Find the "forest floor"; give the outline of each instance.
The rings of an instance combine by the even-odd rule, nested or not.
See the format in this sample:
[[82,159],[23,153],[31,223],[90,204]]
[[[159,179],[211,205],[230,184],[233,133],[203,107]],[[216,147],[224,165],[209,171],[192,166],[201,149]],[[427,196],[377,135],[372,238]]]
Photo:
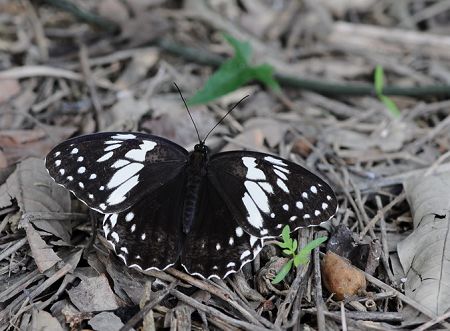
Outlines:
[[[274,1],[69,0],[18,1],[0,0],[0,330],[152,330],[166,328],[173,330],[221,329],[226,330],[450,330],[450,229],[450,133],[450,5],[448,1],[406,0]],[[102,131],[143,132],[164,137],[192,151],[198,137],[173,82],[188,100],[211,82],[207,79],[235,52],[227,35],[251,51],[251,66],[269,65],[280,88],[257,79],[239,82],[243,76],[219,78],[226,94],[210,96],[209,102],[189,107],[202,137],[238,100],[249,95],[209,136],[207,143],[212,152],[231,150],[252,150],[273,154],[302,165],[331,184],[340,206],[332,219],[321,227],[308,227],[293,233],[300,249],[316,238],[326,236],[330,238],[276,283],[272,281],[288,260],[275,239],[268,241],[256,259],[225,279],[203,279],[187,273],[177,265],[164,271],[128,269],[113,252],[100,225],[92,250],[86,250],[93,233],[91,222],[99,216],[50,178],[43,159],[55,145],[74,136]],[[96,178],[100,186],[110,178]]]

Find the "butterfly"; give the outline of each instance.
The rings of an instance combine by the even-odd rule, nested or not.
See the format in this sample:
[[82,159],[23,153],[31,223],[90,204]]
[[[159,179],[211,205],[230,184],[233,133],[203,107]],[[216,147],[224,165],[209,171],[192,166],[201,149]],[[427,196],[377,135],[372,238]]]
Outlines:
[[179,262],[188,273],[205,278],[223,278],[238,271],[247,263],[253,260],[263,247],[264,240],[279,236],[286,224],[292,229],[319,225],[333,217],[337,209],[337,200],[331,187],[319,177],[297,164],[273,155],[249,151],[231,151],[212,154],[205,144],[206,136],[202,141],[194,124],[199,140],[192,153],[166,138],[143,133],[103,132],[76,137],[63,142],[55,147],[46,157],[46,167],[51,177],[58,183],[65,187],[90,208],[102,214],[104,236],[127,266],[143,270],[163,270]]

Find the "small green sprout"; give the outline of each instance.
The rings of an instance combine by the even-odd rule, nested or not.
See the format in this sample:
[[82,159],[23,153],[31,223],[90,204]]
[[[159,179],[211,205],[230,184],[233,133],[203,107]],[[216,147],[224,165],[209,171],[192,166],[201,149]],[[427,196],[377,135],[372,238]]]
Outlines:
[[282,281],[290,271],[293,265],[297,267],[300,265],[304,265],[308,263],[310,254],[313,249],[319,246],[329,238],[325,237],[321,237],[314,240],[310,242],[304,247],[297,252],[298,244],[297,240],[291,238],[290,233],[290,228],[287,224],[282,231],[282,236],[283,242],[276,243],[283,249],[283,253],[291,257],[288,262],[284,265],[276,276],[272,281],[272,284],[276,284]]
[[374,78],[375,93],[379,99],[386,107],[394,118],[400,118],[400,112],[398,108],[392,99],[388,97],[383,94],[384,82],[384,71],[381,65],[377,65],[375,69]]
[[263,64],[255,66],[250,63],[252,50],[249,42],[242,42],[234,38],[230,35],[225,34],[224,37],[227,41],[234,49],[234,56],[223,63],[218,69],[207,81],[202,89],[196,93],[193,97],[188,100],[188,105],[206,103],[237,89],[250,81],[256,80],[261,82],[275,91],[280,89],[279,85],[273,76],[274,72],[273,67],[267,64]]

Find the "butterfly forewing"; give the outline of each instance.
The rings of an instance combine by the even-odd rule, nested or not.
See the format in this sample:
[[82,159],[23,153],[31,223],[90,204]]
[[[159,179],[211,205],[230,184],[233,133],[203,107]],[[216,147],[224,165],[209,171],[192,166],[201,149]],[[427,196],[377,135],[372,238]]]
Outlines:
[[228,275],[241,269],[243,265],[253,260],[262,248],[263,240],[248,234],[243,229],[235,220],[229,209],[213,185],[207,180],[205,180],[204,190],[199,197],[201,206],[198,216],[185,241],[182,255],[181,262],[186,271],[192,274],[200,276],[204,278],[224,278]]
[[46,159],[46,166],[51,177],[74,193],[74,195],[93,209],[103,213],[115,213],[125,210],[141,199],[146,194],[153,191],[162,186],[180,173],[186,165],[188,153],[184,148],[170,141],[160,137],[139,133],[128,133],[110,132],[88,135],[74,138],[57,145],[48,155]]
[[133,267],[143,270],[157,269],[162,270],[174,264],[178,259],[182,249],[181,213],[183,205],[184,189],[184,174],[182,173],[161,187],[146,195],[139,201],[123,212],[104,215],[103,228],[106,239],[113,246],[116,253],[129,267]]
[[212,156],[208,168],[208,176],[215,186],[235,218],[246,232],[259,237],[266,237],[279,236],[284,226],[289,223],[291,229],[317,225],[328,220],[335,214],[337,207],[337,202],[332,189],[320,178],[297,164],[271,155],[255,152],[248,152],[235,151],[216,154]]

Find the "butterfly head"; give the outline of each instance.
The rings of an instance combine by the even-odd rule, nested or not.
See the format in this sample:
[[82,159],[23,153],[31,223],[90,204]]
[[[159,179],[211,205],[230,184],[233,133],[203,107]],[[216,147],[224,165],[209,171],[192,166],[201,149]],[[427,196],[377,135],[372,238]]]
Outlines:
[[197,152],[202,153],[200,154],[207,155],[209,153],[209,149],[205,144],[204,142],[200,142],[200,143],[195,145],[194,147],[194,151]]

